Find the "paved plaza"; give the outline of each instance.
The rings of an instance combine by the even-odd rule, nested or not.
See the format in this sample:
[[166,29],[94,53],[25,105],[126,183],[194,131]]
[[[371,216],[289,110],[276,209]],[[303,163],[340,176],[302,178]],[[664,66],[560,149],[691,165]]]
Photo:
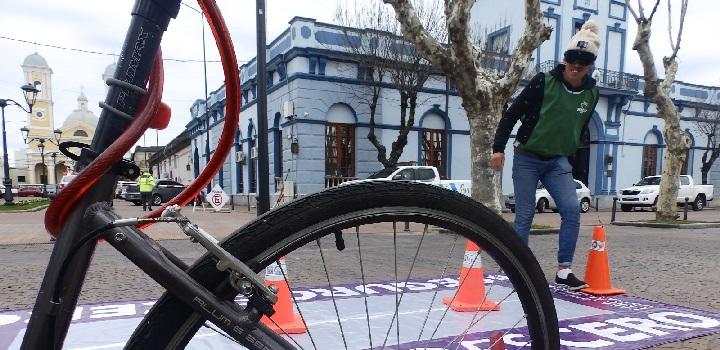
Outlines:
[[[720,271],[717,257],[720,250],[720,228],[690,229],[663,229],[606,225],[608,245],[614,286],[625,289],[628,295],[720,313]],[[29,213],[0,213],[0,264],[4,267],[0,277],[0,309],[15,309],[32,307],[52,246],[42,226],[43,211]],[[159,297],[164,290],[106,244],[100,244],[97,250],[80,298],[80,304],[128,300],[145,300]],[[218,238],[224,237],[255,216],[254,208],[238,207],[231,213],[192,212],[192,206],[183,211],[194,221]],[[188,263],[205,252],[186,240],[175,225],[155,225],[148,230],[151,237],[163,240],[162,244]],[[610,212],[591,212],[582,215],[582,225],[574,269],[582,276],[584,269],[593,226],[599,223],[609,224]],[[557,234],[531,236],[530,244],[549,279],[554,275]],[[720,336],[714,335],[654,347],[658,349],[720,349]],[[712,207],[700,212],[689,212],[689,220],[720,220],[720,211]],[[122,216],[136,216],[142,214],[141,208],[122,201],[115,201],[115,208]],[[654,213],[647,212],[619,213],[617,220],[628,221],[653,218]],[[554,226],[559,225],[559,215],[552,213],[536,214],[536,223]],[[507,219],[512,221],[512,214],[504,213]],[[288,268],[293,269],[291,260]]]

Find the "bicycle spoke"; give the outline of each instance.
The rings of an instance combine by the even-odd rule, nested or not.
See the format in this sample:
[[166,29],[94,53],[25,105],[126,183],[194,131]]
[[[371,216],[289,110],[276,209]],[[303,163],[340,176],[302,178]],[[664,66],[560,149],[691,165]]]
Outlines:
[[348,349],[347,342],[343,328],[337,305],[336,301],[327,266],[322,247],[319,239],[317,239],[316,242],[318,246],[323,266],[327,280],[335,312],[338,323],[343,341],[344,346],[346,350]]
[[[491,311],[487,311],[483,316],[473,322],[459,335],[455,337],[451,343],[461,337],[464,338],[472,327],[473,327],[482,321],[486,316],[490,314]],[[514,288],[510,293],[500,300],[497,304],[500,305],[512,295],[516,293]],[[524,316],[514,325],[516,325],[526,317],[526,315],[522,315]],[[515,326],[514,326],[510,329],[514,329]]]
[[[436,288],[429,304],[428,309],[426,314],[417,339],[418,343],[420,341],[431,312],[434,303],[437,297],[439,290]],[[441,274],[440,279],[444,279],[451,259],[456,246],[459,235],[455,234],[454,235],[453,243],[450,250],[448,254]]]
[[370,348],[373,348],[371,327],[370,324],[370,315],[368,306],[367,295],[365,274],[363,261],[362,256],[360,239],[359,230],[359,226],[355,226],[356,232],[358,251],[360,265],[362,285],[363,287],[363,295],[364,303],[366,314],[366,318],[368,330],[368,336]]
[[[301,349],[304,349],[301,345],[286,332],[276,321],[271,318],[268,318],[277,328],[281,330],[284,336],[289,339],[296,345]],[[315,346],[314,342],[311,343]],[[312,341],[312,337],[311,336],[311,341]]]
[[[409,281],[415,266],[415,264],[419,255],[420,250],[426,234],[427,234],[429,225],[426,224],[423,229],[423,233],[421,236],[420,241],[417,247],[410,267],[407,276],[403,285],[404,288]],[[402,302],[403,297],[405,294],[401,292],[399,300],[396,300],[395,311],[393,315],[392,319],[390,323],[391,324],[396,321],[396,316],[399,322],[399,306]],[[399,329],[397,334],[398,342],[398,347],[399,345]],[[395,287],[397,291],[398,284],[396,280]],[[387,341],[387,334],[386,339]]]
[[[395,307],[394,316],[398,313],[399,304],[398,293],[398,275],[397,252],[397,222],[393,220],[393,240],[394,262],[394,282]],[[396,323],[397,338],[397,344],[399,348],[399,316],[397,319],[393,316],[387,330],[383,343],[382,348],[384,349],[388,340],[390,332],[392,329],[393,321],[397,322]]]
[[[266,225],[251,228],[245,235],[238,233],[229,246],[242,255],[246,236],[264,244],[266,248],[246,258],[256,271],[292,252],[297,252],[294,260],[304,267],[302,273],[294,277],[289,299],[307,327],[307,334],[288,334],[290,329],[277,319],[273,321],[287,328],[278,331],[286,349],[333,349],[430,348],[457,349],[482,334],[491,334],[490,341],[484,340],[484,346],[498,347],[504,337],[517,332],[528,338],[517,344],[517,348],[552,348],[559,340],[552,330],[557,329],[553,307],[542,273],[524,248],[508,237],[511,233],[503,221],[479,211],[475,216],[463,212],[472,204],[463,200],[449,206],[433,201],[441,195],[430,187],[428,196],[416,196],[413,191],[400,191],[389,197],[383,192],[373,191],[372,201],[345,195],[335,198],[328,197],[326,202],[339,204],[320,207],[283,207],[282,215],[268,216]],[[491,300],[505,306],[501,312],[486,312],[475,307],[469,312],[454,312],[455,304],[486,304]],[[463,259],[462,249],[456,247],[466,239],[481,246],[483,256],[471,257],[468,246],[464,267],[455,270]],[[396,206],[383,206],[387,198],[409,198]],[[352,238],[357,239],[357,253],[344,249]],[[291,288],[286,266],[281,266],[282,279]],[[348,201],[354,203],[350,209],[338,205]],[[203,268],[203,273],[213,266],[210,260]],[[308,212],[306,219],[296,216],[301,212]],[[505,273],[518,279],[500,278]],[[249,343],[248,349],[263,349]],[[475,269],[468,275],[468,263]],[[169,328],[167,334],[181,333]],[[485,277],[490,285],[481,286]],[[423,206],[404,204],[423,202]],[[473,259],[489,260],[485,264]],[[344,229],[350,235],[340,235]],[[347,229],[354,229],[354,237]],[[326,248],[334,240],[333,248]],[[294,220],[286,220],[292,214]]]
[[[303,315],[302,309],[300,307],[293,292],[286,274],[280,262],[276,261],[279,268],[288,287],[289,292],[291,297],[293,301],[293,304],[297,309],[301,319],[307,331],[309,337],[314,349],[317,349],[314,339],[311,332],[310,327],[307,327],[307,324]],[[282,330],[284,334],[288,337],[297,345],[302,348],[291,336],[271,318],[269,318],[276,326]]]

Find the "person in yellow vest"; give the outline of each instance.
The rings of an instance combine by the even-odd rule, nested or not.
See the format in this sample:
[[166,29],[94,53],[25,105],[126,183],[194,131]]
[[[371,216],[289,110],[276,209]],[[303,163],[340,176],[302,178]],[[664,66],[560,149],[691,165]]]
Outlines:
[[155,186],[155,182],[152,176],[149,172],[145,171],[141,176],[138,181],[142,204],[143,206],[143,211],[147,210],[152,212],[152,203],[151,192]]

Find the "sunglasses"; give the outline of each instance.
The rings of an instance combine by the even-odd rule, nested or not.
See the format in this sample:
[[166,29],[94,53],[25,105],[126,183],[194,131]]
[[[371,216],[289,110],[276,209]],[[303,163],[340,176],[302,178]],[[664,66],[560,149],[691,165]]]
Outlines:
[[564,53],[564,60],[569,64],[579,65],[584,66],[588,66],[592,65],[595,61],[596,57],[595,55],[589,52],[577,50],[569,50]]

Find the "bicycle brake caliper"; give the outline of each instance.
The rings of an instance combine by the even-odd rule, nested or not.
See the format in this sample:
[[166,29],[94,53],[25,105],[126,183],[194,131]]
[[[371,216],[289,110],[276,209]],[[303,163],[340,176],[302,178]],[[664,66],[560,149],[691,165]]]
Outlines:
[[218,259],[216,268],[221,271],[229,270],[231,286],[250,299],[248,306],[254,309],[258,312],[269,316],[273,314],[272,305],[276,303],[278,299],[276,294],[277,290],[274,290],[264,284],[264,282],[255,272],[246,265],[220,246],[218,241],[208,233],[196,225],[192,223],[185,217],[181,215],[179,206],[175,205],[164,210],[162,217],[169,217],[184,218],[178,224],[186,235],[209,251],[214,256]]

